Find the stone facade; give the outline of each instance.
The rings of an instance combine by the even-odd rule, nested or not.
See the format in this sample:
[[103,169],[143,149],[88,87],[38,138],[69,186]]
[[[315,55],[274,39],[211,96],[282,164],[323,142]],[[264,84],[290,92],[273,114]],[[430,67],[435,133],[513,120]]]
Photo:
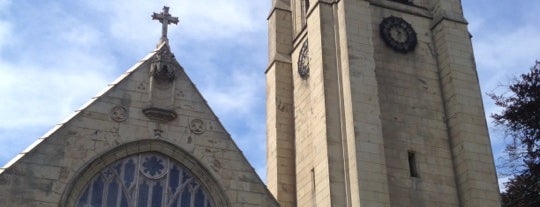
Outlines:
[[161,45],[114,82],[107,89],[84,106],[64,122],[58,125],[0,170],[0,206],[38,206],[42,207],[75,206],[91,179],[112,163],[126,157],[143,153],[158,153],[179,163],[200,181],[202,187],[212,198],[212,206],[218,207],[223,206],[278,206],[276,201],[248,162],[174,57],[170,50],[166,39],[162,38]]
[[[482,103],[470,38],[459,0],[424,0],[402,1],[380,0],[272,0],[273,7],[269,17],[269,65],[267,71],[268,186],[282,206],[461,206],[465,207],[500,206],[498,186]],[[414,32],[415,44],[410,51],[399,50],[385,41],[381,34],[381,23],[387,17],[395,17],[409,24]],[[399,44],[405,44],[412,34],[405,34],[407,25],[399,24],[387,34]],[[299,74],[298,69],[303,67],[307,61],[309,69],[307,78]],[[307,55],[300,54],[306,42],[309,48]]]

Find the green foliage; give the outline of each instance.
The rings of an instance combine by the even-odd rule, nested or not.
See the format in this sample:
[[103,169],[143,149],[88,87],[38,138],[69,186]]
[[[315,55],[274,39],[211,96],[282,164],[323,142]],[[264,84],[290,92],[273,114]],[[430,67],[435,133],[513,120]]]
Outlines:
[[537,60],[535,66],[531,68],[530,72],[523,74],[509,86],[510,92],[509,96],[490,94],[496,105],[505,108],[501,113],[491,115],[496,124],[505,127],[513,142],[506,147],[508,158],[514,162],[519,162],[519,166],[514,169],[514,177],[505,184],[506,192],[502,194],[504,206],[511,207],[523,207],[540,206],[540,62]]

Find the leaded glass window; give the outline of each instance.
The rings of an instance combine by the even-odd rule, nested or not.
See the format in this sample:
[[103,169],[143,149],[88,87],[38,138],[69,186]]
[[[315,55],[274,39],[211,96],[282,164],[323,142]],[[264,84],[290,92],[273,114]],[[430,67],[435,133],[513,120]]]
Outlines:
[[158,153],[149,152],[130,156],[115,162],[107,167],[91,179],[84,189],[77,202],[77,207],[212,207],[213,202],[210,196],[197,178],[192,175],[183,165],[173,159]]

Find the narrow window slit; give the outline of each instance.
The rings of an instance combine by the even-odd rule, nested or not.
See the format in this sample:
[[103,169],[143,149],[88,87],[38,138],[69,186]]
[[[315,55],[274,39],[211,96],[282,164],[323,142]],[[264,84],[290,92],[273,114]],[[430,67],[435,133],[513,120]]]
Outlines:
[[310,206],[314,207],[317,207],[316,202],[316,186],[315,173],[314,168],[312,168],[310,173],[311,175],[312,191],[311,197],[312,205]]
[[307,14],[309,10],[310,4],[309,0],[304,0],[304,6],[303,11],[306,16],[307,16]]
[[310,0],[303,0],[300,2],[301,14],[301,18],[302,26],[306,26],[307,22],[307,14],[310,6],[309,1]]
[[414,151],[409,151],[408,154],[408,158],[410,174],[411,177],[419,177],[418,172],[416,160],[416,156]]

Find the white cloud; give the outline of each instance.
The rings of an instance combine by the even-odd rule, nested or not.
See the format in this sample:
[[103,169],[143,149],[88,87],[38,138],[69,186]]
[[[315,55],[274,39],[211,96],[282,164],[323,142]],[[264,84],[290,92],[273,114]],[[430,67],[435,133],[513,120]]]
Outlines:
[[158,3],[157,1],[128,0],[110,1],[90,1],[84,1],[83,3],[96,11],[100,18],[105,21],[102,29],[106,29],[106,33],[112,37],[116,41],[120,41],[124,43],[132,43],[128,46],[135,47],[140,44],[142,47],[147,46],[152,43],[150,41],[153,36],[156,44],[159,37],[158,29],[160,27],[156,24],[150,21],[150,16],[151,12],[149,9],[155,8]]
[[[247,116],[253,109],[255,103],[260,103],[262,93],[265,93],[256,85],[262,85],[258,81],[260,78],[255,77],[262,75],[253,73],[243,74],[234,72],[230,77],[222,77],[221,80],[217,80],[214,86],[208,87],[206,89],[203,93],[207,96],[212,99],[212,103],[214,110],[220,111],[222,113],[227,116]],[[231,78],[233,80],[224,80]]]
[[[534,62],[534,60],[539,58],[540,50],[540,44],[538,44],[538,34],[540,34],[540,28],[536,25],[540,24],[540,20],[527,25],[514,31],[500,32],[495,34],[491,34],[479,37],[475,43],[476,55],[478,64],[482,65],[482,70],[488,70],[491,72],[497,72],[514,73],[520,71],[527,70]],[[517,65],[524,65],[524,64],[529,66],[521,68],[513,68]]]
[[29,12],[24,15],[13,13],[2,17],[0,23],[0,98],[0,146],[9,146],[9,149],[2,149],[0,156],[0,166],[70,114],[103,88],[120,73],[115,69],[118,63],[111,50],[103,46],[103,33],[92,24],[86,24],[88,20],[77,18],[77,13],[56,2],[36,7],[30,7],[24,3],[13,5],[10,10],[24,10]]
[[[474,45],[475,57],[481,85],[483,92],[501,94],[508,91],[508,86],[512,79],[520,74],[527,72],[534,63],[535,60],[540,59],[540,47],[538,34],[540,34],[540,20],[534,12],[526,12],[529,11],[537,11],[540,7],[539,1],[508,1],[498,2],[497,6],[489,7],[483,6],[487,3],[491,2],[487,0],[463,1],[470,6],[464,8],[472,11],[466,13],[470,23],[469,28],[474,36],[472,40]],[[504,128],[495,125],[490,115],[501,111],[487,95],[483,94],[485,108],[496,165],[500,168],[505,160],[499,159],[505,155],[504,149],[509,139],[505,139],[505,135]],[[499,182],[500,189],[504,190],[502,183],[509,179],[501,175]],[[482,6],[482,10],[471,10],[471,8],[478,8]]]
[[[234,0],[223,0],[201,1],[181,0],[183,1],[166,1],[166,5],[171,6],[170,13],[175,16],[180,18],[179,29],[170,29],[169,37],[179,37],[178,41],[182,41],[185,39],[196,39],[198,40],[231,38],[246,32],[259,31],[267,26],[259,24],[261,10],[266,7],[260,5],[269,4],[256,1]],[[148,36],[152,36],[156,40],[159,38],[161,30],[157,23],[150,21],[150,15],[154,12],[160,13],[163,5],[159,2],[139,0],[119,0],[117,1],[88,1],[84,2],[101,13],[110,23],[109,30],[114,37],[120,40],[128,42],[133,42],[148,41]]]
[[101,88],[106,86],[107,78],[100,74],[92,71],[87,71],[71,70],[67,71],[55,70],[48,70],[30,65],[10,65],[6,63],[2,63],[3,67],[0,70],[0,97],[10,97],[0,99],[0,113],[4,117],[10,117],[0,119],[0,129],[18,128],[22,126],[31,125],[53,125],[71,113],[78,107],[83,104],[82,100],[90,98]]
[[76,27],[67,28],[64,32],[60,33],[59,38],[63,39],[66,45],[70,45],[74,44],[80,47],[89,48],[97,44],[101,44],[100,40],[103,39],[103,34],[95,28],[87,25],[80,25]]
[[55,125],[64,119],[87,100],[94,95],[110,81],[106,75],[92,70],[81,70],[80,64],[85,64],[91,67],[101,64],[91,64],[97,61],[88,54],[64,54],[61,56],[69,58],[58,60],[64,63],[54,63],[57,67],[51,68],[41,65],[35,65],[31,62],[15,63],[10,63],[0,59],[0,98],[0,116],[0,146],[4,146],[0,152],[0,167]]
[[11,4],[11,0],[0,0],[0,11],[2,11],[9,7]]
[[10,43],[10,41],[12,38],[12,27],[10,23],[5,21],[0,20],[0,49],[6,45]]
[[[250,162],[252,166],[256,171],[261,179],[266,183],[266,123],[264,119],[265,115],[261,114],[244,115],[240,114],[235,116],[231,114],[227,117],[236,117],[233,122],[241,123],[242,127],[234,127],[241,129],[231,132],[231,135],[234,139],[236,143]],[[257,110],[263,113],[265,111]],[[265,104],[262,101],[261,104]],[[252,110],[252,112],[256,110]]]
[[[242,1],[218,0],[211,3],[203,1],[190,1],[188,5],[180,7],[180,15],[185,13],[187,17],[183,19],[187,29],[187,34],[193,38],[202,39],[219,37],[220,38],[228,38],[235,37],[240,34],[257,30],[261,30],[261,28],[266,28],[266,25],[258,24],[259,20],[255,14],[255,12],[261,12],[257,8],[257,4],[261,4],[261,2]],[[182,2],[186,3],[187,1]]]

